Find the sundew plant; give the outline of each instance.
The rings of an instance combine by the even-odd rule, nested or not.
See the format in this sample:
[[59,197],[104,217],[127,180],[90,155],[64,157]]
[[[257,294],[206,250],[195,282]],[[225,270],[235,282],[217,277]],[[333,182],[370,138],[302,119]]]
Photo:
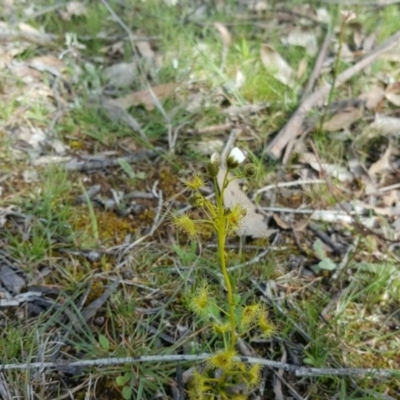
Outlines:
[[[239,295],[235,291],[228,269],[225,249],[227,237],[234,234],[239,227],[243,218],[246,214],[246,210],[238,203],[232,208],[224,207],[224,192],[233,180],[241,178],[248,178],[254,175],[256,167],[250,163],[242,167],[246,157],[239,148],[235,147],[230,153],[226,160],[221,160],[217,153],[212,156],[205,174],[196,173],[189,179],[185,181],[186,187],[192,192],[191,203],[194,208],[200,208],[204,211],[205,219],[193,219],[188,213],[173,217],[173,224],[191,239],[199,238],[199,233],[204,226],[210,227],[215,233],[217,240],[217,258],[226,289],[225,301],[220,305],[215,298],[207,281],[201,282],[191,294],[188,303],[191,310],[204,322],[212,322],[213,332],[221,338],[217,343],[212,355],[206,362],[196,367],[189,386],[189,395],[191,399],[246,399],[251,390],[259,385],[261,378],[262,367],[257,364],[250,366],[238,360],[237,343],[240,337],[251,330],[259,330],[264,336],[269,337],[274,333],[274,327],[268,318],[268,314],[265,304],[256,302],[252,304],[243,306]],[[215,202],[211,201],[204,196],[200,190],[205,184],[206,180],[210,180],[215,190]],[[223,176],[222,183],[218,184],[218,176]],[[232,176],[234,169],[237,174]]]

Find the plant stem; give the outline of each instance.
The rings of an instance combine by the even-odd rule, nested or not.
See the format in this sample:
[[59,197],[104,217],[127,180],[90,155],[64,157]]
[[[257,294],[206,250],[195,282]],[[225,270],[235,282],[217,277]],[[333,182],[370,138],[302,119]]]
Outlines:
[[226,238],[227,234],[226,218],[224,212],[225,212],[223,202],[223,194],[228,182],[228,172],[227,170],[220,191],[218,191],[218,186],[215,178],[214,183],[217,195],[216,197],[217,201],[218,215],[217,223],[218,245],[218,251],[220,262],[222,272],[227,290],[227,296],[229,307],[229,317],[231,329],[231,335],[230,350],[234,350],[236,341],[236,329],[235,310],[233,298],[233,291],[226,264],[225,251]]

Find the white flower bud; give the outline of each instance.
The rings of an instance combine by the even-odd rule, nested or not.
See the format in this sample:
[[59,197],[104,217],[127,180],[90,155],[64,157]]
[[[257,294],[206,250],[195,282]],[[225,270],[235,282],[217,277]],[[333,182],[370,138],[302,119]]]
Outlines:
[[243,152],[237,147],[236,147],[232,149],[229,155],[229,158],[233,160],[232,161],[238,164],[241,164],[245,159],[246,158]]

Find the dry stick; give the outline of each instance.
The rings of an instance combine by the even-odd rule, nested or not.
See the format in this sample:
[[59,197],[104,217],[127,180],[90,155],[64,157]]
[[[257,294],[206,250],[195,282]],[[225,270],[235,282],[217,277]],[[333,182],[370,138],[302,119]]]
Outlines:
[[321,69],[326,56],[331,39],[331,35],[327,27],[327,29],[325,37],[319,53],[317,58],[312,72],[302,96],[301,101],[302,102],[310,95],[314,88],[316,82],[320,75]]
[[[279,158],[281,155],[283,150],[289,142],[301,134],[303,122],[308,112],[329,94],[331,86],[327,84],[308,96],[301,104],[289,120],[265,150],[265,152],[275,158]],[[398,31],[379,46],[354,65],[346,70],[337,77],[335,88],[340,86],[351,78],[356,74],[364,69],[368,66],[380,56],[394,46],[400,38],[400,31]]]
[[[105,358],[90,360],[83,360],[70,362],[66,361],[46,362],[37,362],[21,364],[6,364],[0,365],[0,371],[11,370],[26,370],[31,369],[56,368],[62,370],[63,368],[86,367],[109,367],[118,365],[133,364],[148,362],[176,362],[180,361],[193,362],[207,360],[214,355],[208,353],[196,355],[158,355],[114,358]],[[359,376],[390,377],[400,374],[400,370],[392,369],[358,368],[309,368],[261,358],[241,356],[235,356],[232,361],[253,364],[257,364],[273,368],[282,369],[286,371],[292,372],[299,377],[322,376]]]

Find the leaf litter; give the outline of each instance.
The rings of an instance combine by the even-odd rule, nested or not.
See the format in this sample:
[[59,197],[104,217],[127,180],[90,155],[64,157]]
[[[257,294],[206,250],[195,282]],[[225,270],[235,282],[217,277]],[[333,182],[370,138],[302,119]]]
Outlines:
[[[197,265],[212,265],[215,239],[202,232],[204,243],[189,254],[172,250],[185,242],[173,236],[166,220],[171,210],[189,207],[178,176],[208,163],[208,155],[221,150],[236,129],[235,144],[248,149],[260,172],[255,180],[230,184],[223,202],[229,208],[239,202],[248,212],[228,250],[241,248],[241,259],[231,258],[244,273],[238,284],[245,295],[260,296],[253,286],[273,281],[277,291],[270,290],[271,312],[283,327],[291,315],[302,328],[286,334],[285,344],[300,348],[299,365],[322,365],[312,357],[316,330],[325,341],[326,323],[318,319],[307,325],[307,309],[322,313],[340,334],[340,344],[326,352],[325,365],[399,369],[398,342],[387,339],[398,334],[398,242],[400,234],[398,169],[399,165],[399,87],[396,76],[398,31],[390,37],[360,20],[346,26],[341,57],[344,68],[337,78],[333,101],[328,102],[340,36],[340,25],[333,30],[333,38],[310,86],[308,97],[301,102],[301,88],[319,52],[326,24],[334,24],[329,7],[303,4],[291,11],[286,3],[244,2],[232,7],[222,2],[186,5],[178,0],[165,3],[164,13],[185,12],[174,24],[193,31],[190,47],[183,36],[169,37],[158,24],[169,19],[159,15],[149,24],[147,2],[137,2],[132,9],[115,8],[96,33],[85,28],[89,18],[98,18],[94,5],[71,1],[50,10],[32,4],[15,24],[0,22],[0,67],[6,80],[1,82],[0,99],[4,106],[0,126],[0,165],[5,174],[0,177],[0,305],[12,321],[3,326],[4,333],[16,326],[27,335],[29,324],[36,324],[50,340],[63,342],[52,358],[60,362],[103,355],[105,348],[143,355],[142,341],[150,352],[194,351],[206,343],[191,319],[181,319],[182,305],[175,275],[197,280],[197,271],[187,273],[186,259]],[[324,381],[301,381],[287,373],[279,391],[294,397],[320,396],[339,389]],[[44,396],[51,399],[57,391],[82,395],[92,390],[54,374]],[[371,387],[378,396],[397,396],[400,384],[395,378],[378,382],[384,389],[367,382],[353,381],[355,391]],[[123,398],[114,379],[98,374],[100,390],[93,388],[93,398]],[[159,390],[171,398],[175,369],[157,389],[141,382],[149,399]],[[248,345],[267,359],[281,352],[249,337]],[[51,348],[45,342],[32,349],[33,357],[48,362]],[[134,17],[130,49],[119,21]],[[372,11],[365,4],[365,18],[385,17],[385,5]],[[15,397],[23,394],[10,378],[1,379]],[[262,158],[272,153],[278,160],[285,150],[285,165]],[[22,7],[17,1],[10,1],[5,11]],[[77,325],[82,338],[71,340]],[[268,259],[257,258],[268,247]],[[39,385],[32,383],[32,391],[39,393]],[[188,332],[180,337],[182,322]],[[190,349],[185,335],[194,339]],[[303,183],[324,180],[324,185]],[[331,299],[338,308],[325,306]],[[248,196],[258,192],[255,203]],[[275,389],[267,381],[266,391]],[[253,398],[262,394],[257,387]],[[341,354],[331,350],[339,346]],[[273,264],[273,273],[266,272]]]

